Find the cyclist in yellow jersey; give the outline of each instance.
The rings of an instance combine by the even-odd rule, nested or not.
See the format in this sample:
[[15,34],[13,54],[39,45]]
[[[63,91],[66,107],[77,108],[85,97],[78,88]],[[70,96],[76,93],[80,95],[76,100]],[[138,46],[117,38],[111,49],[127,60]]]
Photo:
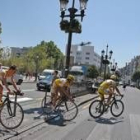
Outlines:
[[51,91],[54,96],[52,101],[53,105],[54,106],[55,106],[58,95],[60,92],[60,96],[66,95],[70,100],[73,100],[71,95],[70,94],[70,87],[73,83],[74,79],[74,76],[70,75],[67,75],[69,76],[65,79],[66,78],[61,78],[57,79],[53,82],[52,89],[52,91]]
[[101,83],[101,84],[98,89],[99,97],[100,95],[101,100],[104,100],[104,95],[109,95],[107,102],[108,105],[110,102],[110,100],[115,91],[116,90],[119,95],[122,96],[122,95],[117,87],[117,82],[116,84],[117,76],[115,75],[111,75],[110,79],[108,79]]
[[16,91],[19,91],[19,89],[18,89],[13,77],[16,72],[16,66],[14,65],[12,66],[7,70],[0,70],[0,105],[2,105],[2,101],[3,89],[3,85],[5,85],[5,86],[8,91],[8,93],[11,93],[11,91],[6,81],[8,77],[9,78],[10,76],[12,84]]

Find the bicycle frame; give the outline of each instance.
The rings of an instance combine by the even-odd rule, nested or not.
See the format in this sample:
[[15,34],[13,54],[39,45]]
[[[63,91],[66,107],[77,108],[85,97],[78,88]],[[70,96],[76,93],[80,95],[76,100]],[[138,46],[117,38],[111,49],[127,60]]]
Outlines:
[[16,106],[17,98],[17,94],[15,94],[14,103],[14,108],[13,113],[10,105],[11,100],[9,98],[9,94],[3,96],[6,97],[4,101],[4,105],[7,101],[7,108],[9,115],[13,117],[16,116]]
[[[109,105],[105,105],[105,101],[104,99],[103,103],[106,108],[107,111],[108,109],[112,103],[116,101],[117,100],[116,97],[117,96],[114,92],[112,99],[111,97],[111,100]],[[121,98],[120,101],[122,98],[121,96]],[[106,97],[105,99],[107,99]]]

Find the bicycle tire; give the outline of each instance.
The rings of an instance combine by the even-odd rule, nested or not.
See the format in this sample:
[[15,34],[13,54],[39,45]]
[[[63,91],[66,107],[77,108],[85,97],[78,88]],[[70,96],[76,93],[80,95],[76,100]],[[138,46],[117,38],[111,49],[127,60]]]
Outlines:
[[[124,103],[120,100],[115,100],[111,105],[110,110],[111,114],[115,117],[118,117],[123,113],[124,109]],[[116,110],[114,110],[114,106],[115,108],[116,109],[118,110],[119,109],[119,113],[115,112]],[[119,105],[120,103],[120,107],[122,108],[119,108]]]
[[[104,113],[104,105],[103,105],[103,102],[99,100],[95,100],[90,104],[90,106],[89,106],[89,113],[91,117],[92,117],[96,119],[96,118],[99,118]],[[94,109],[95,109],[95,112],[94,112]],[[96,106],[95,104],[97,104]],[[99,107],[97,108],[97,107]],[[97,109],[99,109],[97,110]],[[98,113],[98,114],[97,114]]]
[[66,101],[59,102],[61,103],[57,105],[56,109],[59,113],[60,111],[60,113],[62,116],[64,121],[70,121],[74,119],[75,119],[78,114],[78,107],[75,103],[75,102],[68,100]]
[[42,112],[45,114],[50,114],[52,111],[52,104],[50,103],[51,101],[51,97],[52,96],[49,95],[45,96],[42,100],[41,104]]
[[[2,125],[3,126],[7,129],[14,129],[20,126],[24,118],[24,112],[20,104],[16,102],[10,101],[9,101],[5,103],[0,110],[0,121]],[[14,116],[13,117],[14,105],[16,106],[16,115]],[[17,115],[21,114],[20,117]]]

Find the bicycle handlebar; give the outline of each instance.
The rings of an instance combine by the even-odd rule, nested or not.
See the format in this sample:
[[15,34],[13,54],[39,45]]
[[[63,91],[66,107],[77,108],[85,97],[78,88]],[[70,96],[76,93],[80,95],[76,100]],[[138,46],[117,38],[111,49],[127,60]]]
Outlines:
[[15,91],[14,89],[11,93],[7,92],[7,94],[16,95],[23,96],[24,94],[24,93],[20,91]]
[[113,97],[111,98],[116,97],[120,97],[120,101],[124,96],[125,95],[119,95],[115,93]]

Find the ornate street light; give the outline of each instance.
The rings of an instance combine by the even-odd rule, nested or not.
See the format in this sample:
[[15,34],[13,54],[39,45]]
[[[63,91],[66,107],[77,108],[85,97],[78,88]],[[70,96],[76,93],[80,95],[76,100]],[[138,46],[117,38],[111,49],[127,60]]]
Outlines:
[[60,11],[65,11],[68,3],[68,0],[60,0]]
[[[111,52],[110,50],[108,55],[108,51],[108,44],[106,47],[106,51],[102,50],[101,53],[101,65],[104,64],[104,81],[106,78],[106,71],[107,67],[110,63],[110,60],[112,56],[113,52],[111,49]],[[101,66],[101,70],[102,72],[102,68]]]
[[[61,17],[60,15],[61,19],[60,26],[61,30],[66,31],[64,32],[68,33],[68,40],[66,52],[66,56],[65,69],[65,76],[66,78],[69,72],[70,58],[70,54],[72,39],[72,33],[81,33],[81,28],[82,30],[81,23],[76,19],[74,18],[76,17],[81,17],[81,21],[82,21],[84,16],[85,16],[85,11],[87,3],[88,0],[79,0],[80,4],[80,12],[78,15],[77,12],[79,10],[74,7],[75,3],[75,0],[72,1],[72,7],[68,9],[69,14],[67,14],[65,13],[67,9],[67,7],[69,0],[60,0],[60,5]],[[64,20],[64,18],[69,18],[69,22],[68,20]]]

